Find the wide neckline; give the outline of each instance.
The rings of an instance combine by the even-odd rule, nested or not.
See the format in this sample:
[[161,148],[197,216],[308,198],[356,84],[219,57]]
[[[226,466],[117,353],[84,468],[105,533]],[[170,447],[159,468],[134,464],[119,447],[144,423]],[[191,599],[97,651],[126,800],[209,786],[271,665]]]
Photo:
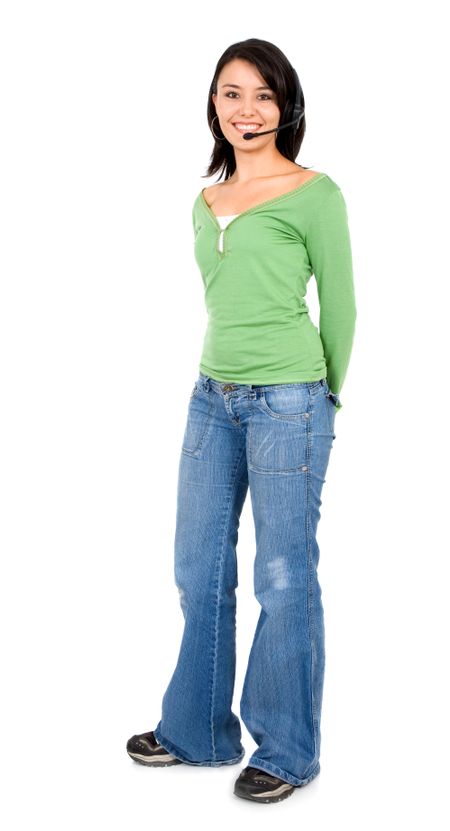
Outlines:
[[[319,172],[295,188],[264,201],[257,204],[244,211],[232,216],[236,219],[241,216],[246,215],[262,207],[276,203],[294,195],[298,192],[306,188],[327,175],[324,173]],[[202,202],[209,214],[217,224],[218,217],[214,214],[211,208],[206,201],[204,194],[205,188],[201,190],[199,195]]]

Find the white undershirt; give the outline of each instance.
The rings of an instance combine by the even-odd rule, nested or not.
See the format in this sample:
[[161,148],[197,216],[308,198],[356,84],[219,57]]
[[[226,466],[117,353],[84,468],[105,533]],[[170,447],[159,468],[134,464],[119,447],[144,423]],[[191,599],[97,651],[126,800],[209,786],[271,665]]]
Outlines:
[[229,221],[239,215],[240,214],[235,214],[233,215],[219,216],[215,217],[219,220],[220,226],[225,228]]
[[240,214],[234,214],[236,215],[231,215],[217,216],[216,218],[218,221],[222,230],[219,237],[219,250],[223,252],[223,231],[227,226],[230,221]]

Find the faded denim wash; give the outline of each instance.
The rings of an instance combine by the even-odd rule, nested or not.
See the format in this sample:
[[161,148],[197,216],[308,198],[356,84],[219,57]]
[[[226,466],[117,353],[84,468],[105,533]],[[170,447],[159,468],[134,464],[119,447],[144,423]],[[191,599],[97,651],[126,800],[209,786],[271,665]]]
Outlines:
[[185,624],[177,664],[162,700],[162,717],[153,733],[163,747],[182,761],[194,765],[215,766],[238,763],[246,753],[241,741],[241,723],[232,708],[236,663],[236,628],[237,546],[240,517],[249,486],[255,529],[254,593],[261,609],[250,653],[240,701],[240,716],[257,746],[247,764],[269,772],[294,785],[301,786],[313,779],[320,771],[321,714],[325,660],[324,618],[318,574],[319,550],[316,535],[320,515],[321,493],[335,435],[333,427],[340,397],[331,392],[326,380],[262,386],[221,383],[200,372],[191,395],[181,452],[178,482],[174,574]]

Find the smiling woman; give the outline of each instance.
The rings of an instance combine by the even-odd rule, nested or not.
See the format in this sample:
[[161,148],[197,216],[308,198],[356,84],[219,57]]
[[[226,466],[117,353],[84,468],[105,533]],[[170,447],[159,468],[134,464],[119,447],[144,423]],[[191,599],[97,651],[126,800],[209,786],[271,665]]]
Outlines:
[[[235,172],[237,162],[236,149],[255,142],[244,138],[249,133],[254,133],[258,138],[268,134],[272,139],[272,150],[279,151],[272,154],[272,162],[280,163],[283,158],[290,160],[292,165],[299,152],[306,128],[304,94],[296,71],[281,51],[270,42],[251,39],[234,45],[225,51],[218,63],[209,89],[207,113],[208,123],[216,141],[207,175],[222,171],[228,180]],[[234,139],[238,135],[245,139],[236,148]],[[258,151],[262,148],[258,139]],[[259,156],[259,168],[263,165]],[[258,174],[253,165],[254,176]]]
[[[236,631],[237,543],[241,512],[250,488],[255,530],[254,589],[261,609],[248,662],[240,703],[240,715],[257,746],[233,785],[235,796],[263,803],[281,801],[320,774],[321,714],[325,658],[323,609],[318,575],[319,547],[316,539],[322,491],[335,434],[335,418],[342,405],[339,396],[351,354],[356,315],[351,250],[346,205],[340,188],[328,174],[295,163],[305,132],[304,95],[296,72],[281,50],[269,42],[253,38],[231,45],[218,61],[208,95],[208,123],[215,140],[207,175],[223,173],[223,181],[201,189],[192,209],[195,256],[204,286],[208,321],[198,373],[188,403],[179,464],[174,573],[185,625],[177,663],[163,698],[161,718],[152,732],[134,736],[127,749],[134,760],[151,765],[183,763],[201,766],[232,765],[244,757],[240,719],[232,710],[236,664]],[[307,283],[314,273],[320,304],[320,332],[312,322],[306,302]]]

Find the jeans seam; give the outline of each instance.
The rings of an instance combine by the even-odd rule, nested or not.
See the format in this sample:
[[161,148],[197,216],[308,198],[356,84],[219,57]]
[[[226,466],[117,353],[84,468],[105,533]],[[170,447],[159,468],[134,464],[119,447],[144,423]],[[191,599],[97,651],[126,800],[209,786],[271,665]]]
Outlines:
[[306,486],[306,532],[307,554],[307,612],[310,651],[309,676],[310,694],[310,706],[314,746],[314,759],[305,771],[305,777],[310,769],[316,763],[317,751],[316,728],[315,721],[313,689],[313,643],[311,627],[311,597],[312,593],[311,588],[311,532],[310,501],[311,471],[312,439],[312,425],[314,421],[314,401],[311,407],[311,417],[307,426],[307,432],[306,453],[307,457]]
[[221,550],[219,561],[219,572],[217,576],[216,608],[215,623],[214,653],[213,658],[213,671],[211,691],[210,725],[211,735],[212,756],[215,761],[216,758],[216,752],[214,732],[214,715],[215,695],[217,668],[217,654],[220,629],[219,622],[220,600],[220,595],[222,586],[225,542],[229,527],[230,515],[236,483],[237,473],[240,468],[242,458],[246,449],[244,444],[236,464],[233,474],[233,479],[228,500],[227,510],[225,522],[222,529]]

